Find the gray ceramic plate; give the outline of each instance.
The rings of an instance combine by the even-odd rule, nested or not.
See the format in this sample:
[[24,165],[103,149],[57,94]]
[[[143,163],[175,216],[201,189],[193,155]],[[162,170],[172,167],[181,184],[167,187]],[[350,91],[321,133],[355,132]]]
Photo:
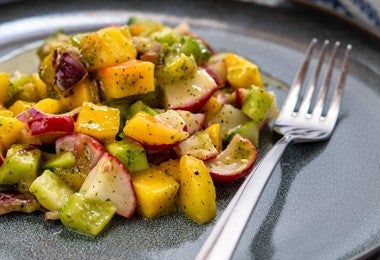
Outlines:
[[[256,61],[264,70],[289,85],[302,60],[303,54],[311,37],[339,39],[345,44],[351,42],[354,46],[342,109],[336,130],[331,140],[322,143],[294,145],[287,150],[275,171],[250,221],[234,256],[235,259],[341,259],[361,257],[375,251],[380,244],[380,157],[379,153],[380,105],[380,66],[379,41],[335,18],[292,4],[272,8],[232,1],[145,1],[106,1],[64,1],[60,2],[20,1],[1,5],[0,32],[0,70],[12,71],[18,68],[27,71],[35,69],[35,63],[22,55],[33,56],[26,51],[58,27],[70,32],[87,30],[110,24],[126,22],[130,16],[145,16],[172,24],[186,21],[217,50],[233,50]],[[193,259],[216,222],[201,226],[191,222],[178,213],[148,221],[137,217],[131,220],[116,218],[105,233],[95,239],[85,237],[67,230],[59,224],[45,222],[41,214],[14,214],[0,216],[0,259],[77,259],[81,258],[120,259],[132,258],[155,259]],[[218,218],[239,184],[218,187]],[[264,154],[271,145],[272,137],[269,131],[264,130],[259,153]],[[273,87],[282,103],[286,90]],[[17,61],[12,63],[5,61],[11,57]]]

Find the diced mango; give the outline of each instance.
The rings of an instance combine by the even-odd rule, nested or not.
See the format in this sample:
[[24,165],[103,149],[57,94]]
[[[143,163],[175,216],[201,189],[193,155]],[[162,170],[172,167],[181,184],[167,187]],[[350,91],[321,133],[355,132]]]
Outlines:
[[207,118],[211,117],[215,114],[221,109],[223,105],[222,103],[218,101],[216,97],[212,96],[212,98],[211,96],[203,107],[202,106],[201,112],[205,113],[206,117]]
[[17,100],[17,101],[13,103],[14,104],[10,106],[9,109],[14,115],[17,115],[22,112],[25,111],[35,105],[35,102],[29,102],[21,100]]
[[219,152],[222,151],[222,140],[220,132],[220,124],[216,123],[215,123],[206,128],[204,131],[208,133],[215,147]]
[[120,27],[119,28],[119,29],[123,35],[129,39],[132,39],[132,37],[131,33],[129,29],[129,26],[125,25]]
[[0,116],[12,117],[14,116],[13,112],[0,105]]
[[132,36],[146,36],[156,31],[161,31],[164,27],[164,25],[155,21],[148,20],[144,20],[132,18],[129,22],[129,30]]
[[180,158],[180,179],[181,177],[179,196],[179,205],[182,212],[192,220],[200,224],[206,223],[212,220],[216,214],[216,193],[214,184],[206,166],[203,161],[191,156],[185,155]]
[[20,138],[21,138],[21,131],[24,127],[24,123],[13,117],[10,117],[0,116],[0,143],[1,147],[4,150],[9,149],[8,148]]
[[142,94],[154,91],[155,88],[154,83],[154,64],[150,62],[138,60],[131,60],[124,63],[118,65],[105,68],[98,71],[98,75],[103,87],[105,94],[108,98],[121,98],[129,96],[138,94]]
[[172,212],[176,209],[176,201],[177,195],[179,188],[179,184],[170,176],[166,174],[160,170],[156,168],[150,168],[150,169],[137,173],[132,176],[132,180],[137,200],[137,212],[143,217],[148,219],[157,217]]
[[255,64],[238,55],[231,53],[225,55],[224,59],[227,69],[227,79],[231,86],[235,88],[248,88],[254,85],[262,87],[263,85],[258,66]]
[[55,73],[55,69],[53,66],[54,52],[52,52],[42,59],[39,65],[39,76],[42,81],[50,86],[53,86],[54,82]]
[[41,99],[48,98],[48,93],[46,84],[42,81],[38,73],[34,73],[30,76],[32,77],[32,81],[37,91],[38,92]]
[[186,131],[180,130],[163,123],[153,116],[145,112],[140,111],[127,121],[123,130],[126,135],[127,136],[145,145],[167,145],[174,144],[187,138],[188,134]]
[[4,105],[5,102],[7,98],[7,93],[10,77],[11,76],[7,73],[4,72],[0,73],[0,105]]
[[179,163],[179,159],[170,159],[170,160],[163,162],[157,166],[156,167],[160,170],[169,175],[175,180],[179,183],[180,183],[180,172]]
[[73,89],[73,94],[65,98],[61,96],[60,100],[62,104],[66,110],[72,110],[76,108],[81,106],[83,102],[89,102],[96,103],[99,101],[98,88],[96,82],[86,78],[75,85]]
[[36,108],[43,112],[53,114],[57,114],[62,112],[62,105],[60,101],[56,99],[49,98],[45,98],[37,102],[34,106]]
[[77,132],[86,134],[98,139],[111,139],[115,138],[116,134],[118,133],[120,121],[120,113],[119,109],[101,105],[97,105],[89,102],[85,102],[82,106],[77,118],[75,125],[75,131]]
[[82,62],[84,63],[88,70],[94,70],[117,65],[132,59],[136,58],[137,53],[134,47],[132,40],[127,38],[123,32],[119,29],[115,27],[107,27],[86,35],[80,40],[80,51],[82,55]]

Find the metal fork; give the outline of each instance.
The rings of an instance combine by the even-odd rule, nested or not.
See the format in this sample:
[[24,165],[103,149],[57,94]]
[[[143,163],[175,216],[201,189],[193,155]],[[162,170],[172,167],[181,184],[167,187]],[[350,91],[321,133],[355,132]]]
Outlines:
[[326,108],[326,98],[331,81],[334,69],[334,65],[340,44],[340,42],[335,42],[332,52],[325,78],[320,87],[316,87],[319,75],[324,62],[329,41],[325,40],[322,46],[315,70],[308,84],[304,96],[301,91],[312,57],[312,53],[318,40],[313,38],[306,52],[304,61],[295,77],[294,81],[278,118],[272,128],[283,136],[252,171],[245,180],[219,219],[208,238],[199,252],[196,258],[197,260],[206,259],[229,259],[232,255],[251,214],[255,207],[272,172],[287,146],[292,142],[296,143],[303,142],[312,142],[325,140],[330,137],[333,131],[338,117],[341,99],[347,71],[349,54],[351,50],[351,45],[347,45],[342,63],[340,75],[335,89],[331,99],[329,108]]

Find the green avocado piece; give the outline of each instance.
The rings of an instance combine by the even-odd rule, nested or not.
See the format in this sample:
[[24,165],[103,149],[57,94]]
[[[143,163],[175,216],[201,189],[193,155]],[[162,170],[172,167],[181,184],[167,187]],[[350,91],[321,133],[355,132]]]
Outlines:
[[149,166],[145,150],[142,145],[132,140],[126,138],[121,141],[114,141],[106,145],[106,149],[121,162],[128,171],[133,173],[134,172],[147,169]]
[[36,197],[40,204],[50,211],[57,211],[62,208],[62,207],[66,202],[73,193],[74,195],[74,190],[63,180],[53,172],[49,170],[45,170],[41,175],[34,180],[29,189],[30,192]]
[[90,235],[94,237],[98,235],[107,225],[110,221],[116,212],[116,208],[109,202],[91,199],[87,198],[79,193],[74,193],[68,200],[62,208],[59,213],[59,217],[64,226],[73,230],[86,234]]
[[6,157],[3,163],[0,168],[0,185],[13,185],[17,186],[18,190],[23,191],[28,191],[30,184],[34,181],[38,174],[39,165],[41,156],[41,150],[29,145],[15,144],[7,151]]

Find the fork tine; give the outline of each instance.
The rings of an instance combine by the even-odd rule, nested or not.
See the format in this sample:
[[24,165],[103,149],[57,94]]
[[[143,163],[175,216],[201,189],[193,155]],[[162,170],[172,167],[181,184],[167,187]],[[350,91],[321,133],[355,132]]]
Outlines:
[[315,87],[317,80],[318,80],[321,69],[329,42],[328,40],[325,40],[322,46],[322,49],[319,58],[317,66],[313,75],[307,87],[307,91],[305,96],[301,104],[300,108],[298,112],[300,114],[306,114],[310,113],[311,107],[311,103],[314,91],[315,91]]
[[319,91],[315,107],[311,112],[312,114],[318,116],[316,117],[320,117],[322,114],[326,97],[331,81],[332,76],[334,68],[334,65],[337,53],[340,46],[340,42],[336,41],[334,45],[331,58],[329,64],[327,74],[323,83]]
[[346,48],[341,68],[341,72],[337,87],[334,91],[331,102],[330,107],[327,112],[326,117],[330,118],[330,119],[335,121],[337,118],[339,111],[343,90],[345,83],[346,75],[347,77],[348,63],[349,57],[352,47],[349,43],[346,47]]
[[311,41],[306,52],[304,60],[302,65],[298,71],[294,79],[292,86],[289,91],[288,95],[285,101],[283,106],[282,111],[294,111],[295,107],[296,107],[299,96],[301,86],[307,72],[309,64],[311,59],[311,55],[315,45],[317,43],[317,39],[315,38],[311,40]]

